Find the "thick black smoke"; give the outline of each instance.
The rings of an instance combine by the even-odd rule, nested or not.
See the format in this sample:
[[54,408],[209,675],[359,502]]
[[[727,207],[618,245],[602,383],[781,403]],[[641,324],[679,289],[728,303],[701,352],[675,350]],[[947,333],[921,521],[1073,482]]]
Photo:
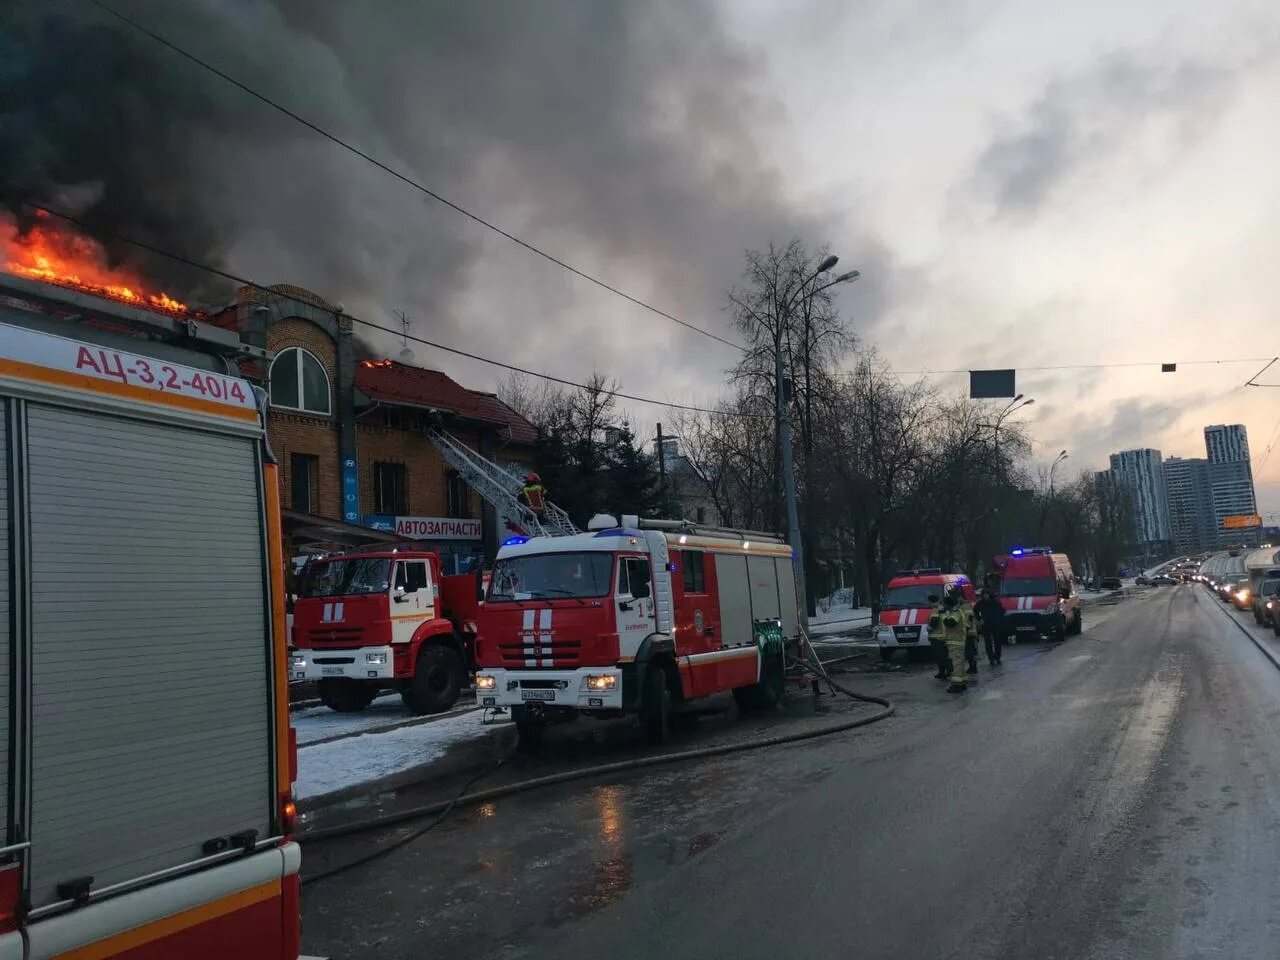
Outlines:
[[[841,241],[783,199],[782,183],[761,156],[756,139],[777,117],[776,105],[758,95],[759,58],[731,38],[711,1],[568,0],[338,4],[322,0],[115,0],[123,12],[464,205],[700,324],[726,332],[720,293],[737,278],[743,250],[799,234],[812,245]],[[369,319],[392,325],[391,310],[406,309],[417,330],[475,348],[538,327],[567,306],[588,302],[606,328],[622,325],[614,358],[626,357],[641,334],[669,337],[668,323],[594,290],[352,157],[84,2],[14,0],[0,18],[0,192],[69,207],[96,224],[241,272],[260,282],[301,284]],[[178,292],[225,296],[227,291],[186,269],[147,261],[149,273]],[[683,360],[725,366],[733,359],[713,343],[680,335]],[[595,336],[589,326],[526,339],[525,357],[552,358],[549,339]],[[116,244],[115,255],[137,257]]]

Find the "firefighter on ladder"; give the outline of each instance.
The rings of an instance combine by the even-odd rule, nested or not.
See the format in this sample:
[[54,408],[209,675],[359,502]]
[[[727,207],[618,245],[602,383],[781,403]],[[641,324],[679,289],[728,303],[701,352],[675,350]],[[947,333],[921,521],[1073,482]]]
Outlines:
[[526,504],[539,519],[543,519],[545,508],[545,490],[537,473],[530,472],[526,477],[521,492]]
[[948,584],[944,590],[942,598],[931,613],[928,626],[931,636],[938,636],[945,643],[950,663],[948,692],[961,693],[967,691],[967,648],[970,635],[976,636],[976,628],[972,610],[965,600],[960,585]]

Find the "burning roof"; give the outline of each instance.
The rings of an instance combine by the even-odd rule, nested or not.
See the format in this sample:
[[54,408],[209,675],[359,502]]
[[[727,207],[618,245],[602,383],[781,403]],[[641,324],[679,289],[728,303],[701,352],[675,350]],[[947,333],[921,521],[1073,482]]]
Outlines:
[[493,394],[467,389],[441,372],[407,365],[389,359],[360,361],[355,370],[355,386],[373,400],[394,404],[398,403],[447,410],[465,418],[504,427],[511,440],[521,443],[534,443],[537,439],[537,430],[532,424]]
[[101,244],[62,225],[57,225],[46,215],[38,214],[30,225],[21,226],[11,218],[0,215],[0,268],[12,274],[83,291],[134,305],[176,314],[189,314],[187,306],[164,292],[148,290],[144,281],[126,268],[111,265],[106,252]]

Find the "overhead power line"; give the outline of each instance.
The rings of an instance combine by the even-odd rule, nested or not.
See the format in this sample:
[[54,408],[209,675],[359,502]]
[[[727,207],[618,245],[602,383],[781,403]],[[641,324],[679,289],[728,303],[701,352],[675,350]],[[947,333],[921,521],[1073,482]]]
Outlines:
[[[1177,366],[1190,365],[1220,365],[1264,362],[1272,358],[1236,358],[1202,359],[1169,361],[1165,360],[1119,362],[1091,362],[1055,365],[1035,365],[1031,366],[1017,365],[1016,369],[1019,373],[1027,371],[1053,371],[1095,369],[1158,367],[1173,364]],[[978,368],[956,369],[893,370],[894,374],[927,376],[934,375],[967,374]],[[1268,386],[1263,384],[1249,384],[1259,386]]]
[[[72,224],[91,234],[122,242],[156,255],[241,285],[255,289],[271,297],[288,300],[296,299],[289,295],[227,271],[122,234],[101,229],[67,213],[31,201],[18,201],[22,206],[39,211]],[[355,323],[375,329],[458,356],[576,389],[592,390],[590,385],[498,360],[356,317],[349,314],[343,314]],[[672,409],[703,413],[745,417],[755,417],[759,415],[740,412],[728,412],[700,406],[670,402],[614,390],[603,389],[600,393],[621,399]]]
[[641,308],[706,337],[738,350],[746,349],[739,344],[661,309],[546,251],[449,199],[407,174],[393,167],[248,85],[100,0],[86,0],[92,5],[128,26],[339,147],[371,164],[385,173],[522,248],[597,286]]

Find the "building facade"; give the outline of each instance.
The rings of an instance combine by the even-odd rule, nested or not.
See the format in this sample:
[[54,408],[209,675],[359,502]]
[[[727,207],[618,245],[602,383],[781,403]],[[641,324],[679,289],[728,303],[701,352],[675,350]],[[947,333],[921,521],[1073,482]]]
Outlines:
[[1249,517],[1257,514],[1257,506],[1246,427],[1242,424],[1206,425],[1204,432],[1206,451],[1210,467],[1215,519],[1216,546],[1222,547],[1232,543],[1255,542],[1260,531],[1256,528],[1227,527],[1228,517]]
[[1217,522],[1215,516],[1210,462],[1206,459],[1170,457],[1164,460],[1163,467],[1174,549],[1179,554],[1197,553],[1215,548],[1217,544]]
[[388,360],[357,360],[352,339],[353,322],[342,310],[303,288],[283,285],[269,289],[242,288],[234,304],[212,318],[219,325],[237,330],[244,341],[265,347],[273,356],[269,367],[242,363],[242,373],[262,386],[269,398],[268,438],[280,465],[287,546],[295,555],[358,540],[362,530],[372,539],[415,539],[440,552],[445,572],[467,569],[495,553],[506,521],[461,478],[426,433],[429,427],[442,429],[472,449],[523,474],[532,461],[536,428],[492,394],[467,389],[443,373]]
[[660,475],[665,486],[665,491],[678,510],[678,518],[712,526],[719,526],[723,520],[711,495],[709,483],[699,468],[683,453],[679,436],[664,435],[660,447],[656,438],[654,442],[654,455],[660,466]]
[[1136,556],[1145,560],[1162,559],[1172,552],[1172,531],[1161,452],[1150,447],[1113,453],[1110,457],[1110,474],[1114,481],[1122,484],[1129,490],[1132,502],[1134,529],[1134,551]]

